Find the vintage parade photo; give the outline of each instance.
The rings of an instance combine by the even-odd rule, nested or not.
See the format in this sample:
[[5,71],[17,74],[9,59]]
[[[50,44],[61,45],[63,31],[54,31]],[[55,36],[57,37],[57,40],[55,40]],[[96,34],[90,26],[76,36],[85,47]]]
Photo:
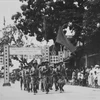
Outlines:
[[0,0],[0,100],[100,100],[100,0]]

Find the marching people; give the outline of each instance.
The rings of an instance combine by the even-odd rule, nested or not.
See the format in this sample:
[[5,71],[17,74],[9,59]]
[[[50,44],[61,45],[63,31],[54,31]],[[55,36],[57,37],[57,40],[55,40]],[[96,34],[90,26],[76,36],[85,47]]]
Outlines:
[[[29,92],[30,92],[30,91],[34,93],[34,96],[37,92],[38,93],[39,88],[39,84],[41,84],[41,90],[47,94],[49,93],[49,91],[53,89],[53,84],[55,88],[55,91],[59,91],[58,90],[61,92],[64,92],[64,88],[63,88],[66,83],[66,76],[67,78],[66,68],[63,62],[61,62],[54,64],[54,66],[49,63],[50,62],[44,62],[40,64],[42,65],[38,65],[36,61],[35,62],[28,65],[25,65],[21,67],[20,76],[20,87],[22,91],[22,87],[24,84],[24,90],[25,90]],[[92,67],[92,69],[88,71],[88,72],[84,74],[86,75],[83,75],[83,70],[81,70],[81,69],[77,71],[75,70],[73,71],[72,76],[73,84],[76,84],[77,81],[78,85],[85,86],[86,86],[88,81],[89,86],[93,87],[97,87],[100,82],[100,77],[97,75],[100,75],[100,74],[97,73],[100,73],[99,69],[97,70],[98,69],[94,70]]]
[[53,66],[48,63],[50,62],[45,62],[40,65],[42,66],[38,66],[37,62],[33,62],[35,63],[32,63],[28,65],[24,65],[23,68],[22,67],[20,74],[21,72],[20,77],[20,86],[22,90],[22,83],[24,86],[24,90],[28,91],[29,93],[30,91],[34,93],[34,95],[38,92],[39,88],[39,84],[41,83],[41,89],[44,93],[45,90],[46,94],[50,93],[48,92],[53,89],[54,88],[52,88],[54,84],[55,86],[55,91],[60,90],[60,92],[63,92],[64,91],[63,86],[64,88],[65,82],[66,72],[65,67],[62,62],[58,63]]

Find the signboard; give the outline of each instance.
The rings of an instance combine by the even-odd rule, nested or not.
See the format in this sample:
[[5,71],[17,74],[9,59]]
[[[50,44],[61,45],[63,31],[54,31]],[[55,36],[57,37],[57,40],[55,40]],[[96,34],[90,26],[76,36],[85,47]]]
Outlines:
[[25,47],[19,47],[21,48],[15,47],[10,47],[10,55],[42,55],[41,50],[40,48],[35,48],[29,47],[31,48],[27,47],[29,48]]

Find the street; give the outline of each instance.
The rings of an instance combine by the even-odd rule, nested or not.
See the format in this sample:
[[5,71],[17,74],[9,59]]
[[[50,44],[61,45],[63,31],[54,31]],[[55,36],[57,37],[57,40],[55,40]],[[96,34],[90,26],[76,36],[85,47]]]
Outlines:
[[21,90],[20,91],[19,82],[14,83],[16,84],[11,84],[11,87],[4,87],[2,86],[3,82],[3,80],[0,80],[0,100],[34,100],[32,99],[37,100],[99,100],[100,98],[100,89],[97,89],[85,87],[75,86],[69,85],[65,85],[64,90],[65,88],[65,92],[63,93],[58,92],[60,91],[55,92],[54,90],[51,90],[49,94],[45,94],[45,92],[41,92],[41,91],[40,89],[36,95],[35,95],[32,93],[28,93],[27,91]]

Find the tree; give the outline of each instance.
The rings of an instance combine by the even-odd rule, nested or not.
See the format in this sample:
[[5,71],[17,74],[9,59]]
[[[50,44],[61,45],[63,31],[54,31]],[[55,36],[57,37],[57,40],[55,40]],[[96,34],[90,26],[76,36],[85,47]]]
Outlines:
[[100,6],[100,0],[88,0],[87,4],[86,2],[86,8],[87,6],[85,13],[84,12],[83,27],[83,31],[85,35],[85,51],[87,54],[98,53],[100,50],[100,44],[99,46],[100,40],[100,33],[99,35],[100,31],[100,10],[99,12]]
[[[15,46],[20,47],[24,45],[24,42],[22,40],[22,36],[23,36],[22,32],[19,31],[16,27],[17,26],[9,25],[7,26],[5,26],[1,31],[3,35],[2,39],[1,37],[0,40],[0,51],[1,53],[4,52],[4,47],[3,49],[4,45],[5,44],[9,44],[7,45],[12,46],[12,40],[14,42],[13,45],[17,45]],[[9,58],[9,66],[13,67],[11,66],[13,66],[11,58]],[[15,40],[15,35],[18,34],[18,38],[16,39]]]
[[55,42],[59,26],[63,26],[64,24],[64,28],[68,27],[69,26],[72,31],[75,31],[75,34],[73,39],[71,40],[74,45],[76,45],[77,41],[81,40],[79,38],[79,37],[81,34],[83,23],[83,17],[85,9],[84,4],[87,0],[55,0],[19,0],[24,3],[23,4],[21,7],[22,13],[18,12],[14,15],[13,14],[12,18],[15,22],[17,25],[18,29],[19,29],[25,33],[23,34],[29,34],[30,36],[34,36],[35,33],[37,37],[36,37],[38,41],[42,41],[44,39],[48,41],[50,40],[48,39],[53,39]]
[[[1,37],[0,39],[0,43],[1,49],[0,47],[0,52],[3,52],[3,46],[4,44],[8,44],[9,46],[16,45],[18,47],[20,47],[24,45],[24,42],[22,40],[23,33],[16,28],[18,27],[11,25],[7,25],[9,26],[4,27],[1,31],[3,35],[2,39]],[[15,35],[18,34],[18,38],[16,39],[15,40]],[[13,45],[12,43],[13,40]]]

